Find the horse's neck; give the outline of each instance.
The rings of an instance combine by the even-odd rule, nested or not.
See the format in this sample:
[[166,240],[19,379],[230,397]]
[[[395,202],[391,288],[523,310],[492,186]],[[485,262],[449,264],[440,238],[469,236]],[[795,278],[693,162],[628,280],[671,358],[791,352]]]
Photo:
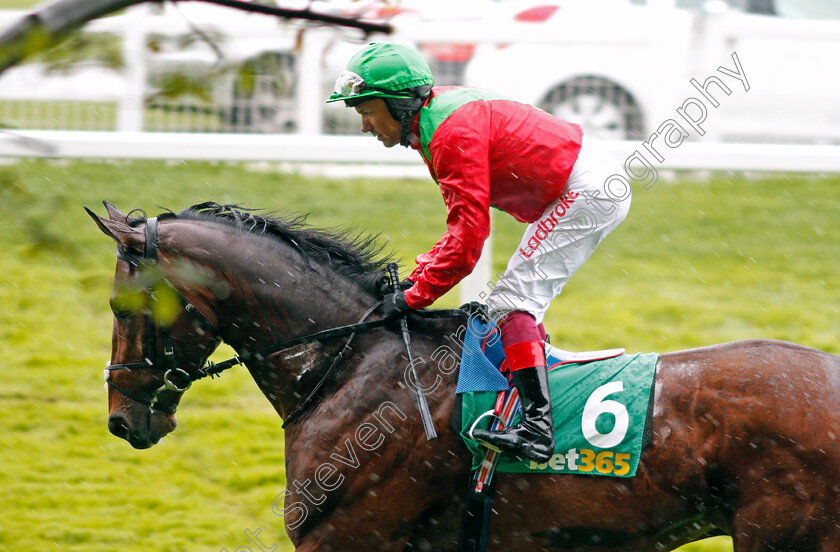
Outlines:
[[[272,346],[287,340],[358,322],[376,302],[349,283],[316,271],[307,264],[288,263],[274,252],[261,256],[262,261],[255,264],[253,252],[248,256],[248,260],[226,259],[224,265],[216,268],[217,276],[229,290],[229,296],[218,304],[222,338],[241,355]],[[327,367],[346,339],[338,337],[327,342],[302,345],[275,354],[270,357],[249,362],[248,367],[259,387],[281,415],[287,415],[300,398]],[[231,262],[236,262],[237,271],[232,270]]]
[[376,301],[351,282],[331,273],[329,268],[313,267],[293,249],[273,241],[231,231],[221,232],[215,226],[185,223],[173,235],[177,235],[179,242],[171,245],[196,264],[211,273],[213,294],[218,298],[216,305],[225,341],[236,349],[253,350],[257,344],[266,344],[357,321]]
[[225,340],[235,348],[246,351],[324,330],[357,322],[369,308],[375,304],[375,299],[356,296],[341,290],[330,290],[327,282],[299,272],[295,274],[284,270],[271,273],[265,273],[249,283],[239,279],[232,285],[231,296],[223,302],[222,325],[226,331]]

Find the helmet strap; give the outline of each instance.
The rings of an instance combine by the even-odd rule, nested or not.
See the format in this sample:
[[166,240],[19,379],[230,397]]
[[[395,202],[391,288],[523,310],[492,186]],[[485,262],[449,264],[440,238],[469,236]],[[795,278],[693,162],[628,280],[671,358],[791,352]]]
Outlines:
[[408,90],[412,91],[413,97],[407,98],[383,98],[391,116],[400,123],[401,129],[400,144],[405,147],[410,147],[410,142],[409,138],[415,117],[431,93],[431,86],[419,86]]

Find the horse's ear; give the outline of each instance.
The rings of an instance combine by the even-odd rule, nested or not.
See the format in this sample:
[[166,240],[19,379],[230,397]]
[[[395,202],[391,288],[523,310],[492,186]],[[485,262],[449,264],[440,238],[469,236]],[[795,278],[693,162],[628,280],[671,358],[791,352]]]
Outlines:
[[124,222],[117,220],[106,219],[97,215],[85,206],[86,213],[88,213],[103,233],[118,242],[119,246],[126,251],[133,251],[142,254],[144,250],[144,243],[145,237],[144,233],[136,228],[133,228]]
[[103,201],[103,205],[104,205],[110,218],[110,219],[118,221],[127,224],[127,215],[121,212],[112,204],[107,201]]

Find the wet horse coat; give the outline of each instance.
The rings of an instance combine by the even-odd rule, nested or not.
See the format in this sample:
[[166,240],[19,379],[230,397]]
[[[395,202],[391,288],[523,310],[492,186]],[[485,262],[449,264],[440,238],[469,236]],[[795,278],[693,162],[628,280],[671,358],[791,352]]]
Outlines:
[[[489,550],[668,550],[711,533],[732,534],[735,552],[793,551],[836,552],[840,547],[840,357],[782,341],[749,340],[661,355],[657,369],[652,444],[643,451],[636,478],[620,479],[573,475],[498,474]],[[382,327],[356,336],[337,376],[325,387],[318,405],[285,431],[287,489],[284,503],[273,505],[297,550],[455,550],[470,460],[458,436],[447,428],[454,401],[455,363],[467,316],[447,319],[410,318],[412,349],[419,361],[420,383],[407,378],[404,345],[397,327]],[[377,302],[385,261],[377,259],[369,244],[306,229],[297,222],[272,219],[208,203],[159,220],[157,271],[183,300],[200,312],[214,330],[206,330],[182,312],[167,325],[179,366],[193,374],[203,365],[220,337],[241,355],[289,338],[355,322]],[[317,381],[345,342],[344,338],[304,345],[247,363],[248,370],[280,416],[286,418]],[[112,389],[109,394],[109,429],[138,448],[150,447],[175,427],[175,415],[150,409]],[[147,311],[127,312],[112,297],[115,319],[111,363],[131,363],[147,357]],[[92,217],[127,257],[142,255],[145,246],[144,219],[131,220],[108,204],[110,218]],[[114,382],[134,393],[147,393],[161,385],[162,373],[153,368],[113,373]],[[114,298],[126,289],[150,289],[154,278],[122,259],[117,261]],[[427,442],[414,403],[412,385],[426,389],[439,439]],[[162,398],[174,408],[182,393],[170,392]]]

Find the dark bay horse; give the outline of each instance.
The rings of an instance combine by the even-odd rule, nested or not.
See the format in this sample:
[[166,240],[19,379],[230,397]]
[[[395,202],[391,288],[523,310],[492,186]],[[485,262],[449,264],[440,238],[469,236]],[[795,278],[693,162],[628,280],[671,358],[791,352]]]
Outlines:
[[[233,347],[279,415],[286,420],[319,383],[327,370],[335,369],[307,411],[285,431],[287,487],[283,502],[273,505],[298,551],[347,551],[455,550],[469,470],[467,449],[448,425],[453,406],[456,363],[467,315],[438,318],[410,316],[411,339],[421,381],[408,378],[405,348],[398,327],[387,325],[300,344],[271,354],[253,354],[281,341],[363,321],[377,322],[384,263],[370,242],[309,229],[298,220],[281,220],[226,206],[204,204],[151,219],[129,217],[106,203],[109,219],[90,213],[102,231],[118,243],[109,398],[109,430],[138,448],[150,447],[175,428],[175,407],[190,381],[207,374],[206,360],[221,339]],[[732,534],[735,552],[838,552],[840,541],[840,357],[786,342],[752,339],[661,355],[657,369],[652,442],[643,452],[636,477],[627,479],[569,475],[498,475],[488,550],[666,551],[711,534]],[[427,442],[414,401],[413,386],[426,390],[439,439]]]

